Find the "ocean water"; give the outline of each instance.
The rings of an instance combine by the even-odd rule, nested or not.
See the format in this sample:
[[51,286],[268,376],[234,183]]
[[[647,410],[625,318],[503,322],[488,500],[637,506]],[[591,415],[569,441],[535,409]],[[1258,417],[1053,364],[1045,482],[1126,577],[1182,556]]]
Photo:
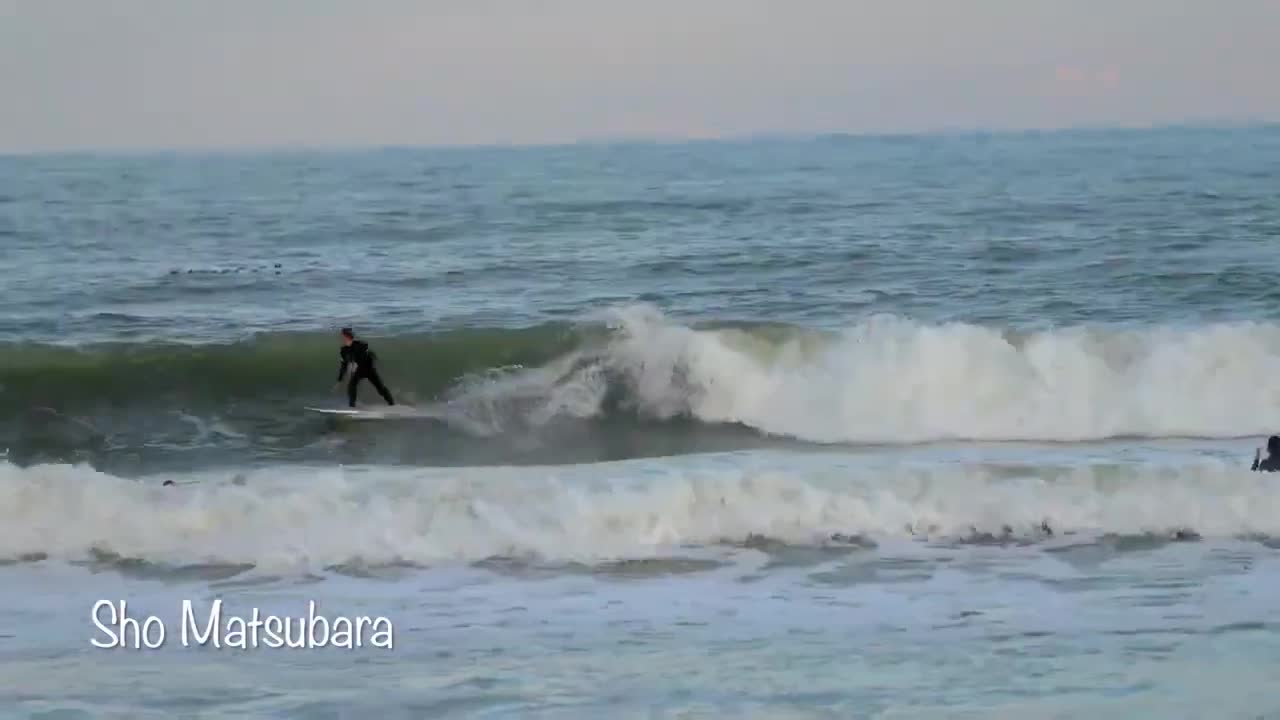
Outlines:
[[[558,147],[0,157],[0,717],[39,718],[585,718],[1280,717],[1280,478],[1248,471],[1256,448],[1280,425],[1280,129],[1267,127],[802,139]],[[183,601],[204,621],[216,600],[224,618],[263,615],[387,618],[394,646],[254,648],[184,645]],[[348,324],[370,342],[405,413],[389,420],[342,420],[307,412],[305,406],[339,407],[337,329]],[[167,630],[158,648],[95,648],[94,606],[104,599]],[[366,383],[360,403],[382,405]]]

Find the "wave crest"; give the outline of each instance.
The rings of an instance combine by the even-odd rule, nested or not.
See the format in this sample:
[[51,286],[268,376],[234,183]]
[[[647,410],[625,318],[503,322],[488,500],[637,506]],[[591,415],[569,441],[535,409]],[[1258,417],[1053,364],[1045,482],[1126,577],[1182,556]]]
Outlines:
[[454,389],[457,401],[538,396],[540,419],[564,412],[587,418],[625,409],[653,418],[689,417],[705,423],[738,423],[766,433],[826,443],[910,443],[945,440],[1010,440],[1077,441],[1124,437],[1233,437],[1270,432],[1280,427],[1280,326],[1246,323],[1180,328],[1105,329],[1080,327],[1023,334],[967,324],[928,325],[892,317],[878,317],[839,331],[822,332],[793,328],[694,328],[671,322],[654,310],[631,308],[612,317],[613,334],[599,346],[577,350],[544,367]]

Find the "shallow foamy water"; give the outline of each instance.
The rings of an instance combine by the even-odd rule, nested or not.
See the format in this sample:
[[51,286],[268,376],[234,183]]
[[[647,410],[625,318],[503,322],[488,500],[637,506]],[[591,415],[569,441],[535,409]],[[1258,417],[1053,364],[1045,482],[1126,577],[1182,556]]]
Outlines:
[[[1280,614],[1271,601],[1280,585],[1276,484],[1236,462],[1249,448],[1234,442],[1206,448],[1167,442],[1137,446],[931,446],[908,452],[752,452],[570,467],[445,469],[281,467],[186,476],[183,485],[163,487],[164,475],[129,481],[74,467],[4,468],[0,613],[3,704],[15,712],[67,717],[165,717],[199,711],[202,717],[346,717],[358,711],[384,716],[647,717],[652,712],[698,717],[957,716],[1020,713],[1043,717],[1164,713],[1180,717],[1270,709]],[[224,620],[252,612],[304,618],[312,600],[323,617],[387,617],[395,647],[343,649],[270,648],[247,649],[182,646],[182,602],[189,600],[201,630],[215,599],[222,599]],[[169,634],[157,650],[95,649],[90,640],[110,641],[90,618],[95,601],[127,599],[130,618],[158,616]]]

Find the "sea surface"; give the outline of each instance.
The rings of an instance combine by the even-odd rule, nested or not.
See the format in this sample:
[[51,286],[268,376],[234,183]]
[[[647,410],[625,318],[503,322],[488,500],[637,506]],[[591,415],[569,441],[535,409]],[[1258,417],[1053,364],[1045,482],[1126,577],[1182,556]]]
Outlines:
[[[1280,127],[848,137],[550,147],[0,156],[0,718],[86,718],[1243,718],[1280,717],[1280,477],[1248,471],[1256,450],[1280,425]],[[394,647],[242,649],[182,646],[183,601],[204,617],[217,599],[225,616],[273,615],[388,618]],[[304,410],[341,406],[337,330],[347,325],[372,344],[400,415],[351,421]],[[131,618],[159,617],[169,633],[159,649],[96,649],[93,607],[98,600],[125,601]],[[360,404],[383,407],[367,383]]]

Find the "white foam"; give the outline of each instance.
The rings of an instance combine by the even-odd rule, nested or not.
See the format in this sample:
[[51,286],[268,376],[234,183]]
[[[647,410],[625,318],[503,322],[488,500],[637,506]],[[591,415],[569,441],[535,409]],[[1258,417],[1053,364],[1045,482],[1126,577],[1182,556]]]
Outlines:
[[765,432],[817,442],[908,443],[951,439],[1075,441],[1127,436],[1212,438],[1267,434],[1280,430],[1280,325],[1258,323],[1234,323],[1182,328],[1163,327],[1129,330],[1080,327],[1040,332],[1016,339],[992,328],[963,324],[928,325],[890,317],[876,318],[828,335],[795,331],[779,341],[737,330],[695,330],[671,321],[649,307],[629,307],[607,313],[619,332],[605,347],[583,350],[544,368],[519,374],[489,389],[491,396],[516,391],[526,399],[542,388],[536,420],[562,413],[589,416],[602,412],[610,378],[623,378],[631,403],[644,414],[661,418],[688,415],[707,422],[741,423]]
[[229,482],[231,473],[181,478],[198,484],[162,487],[160,476],[132,481],[81,467],[56,465],[22,468],[0,463],[0,559],[41,552],[55,559],[79,560],[98,550],[159,563],[248,563],[281,571],[312,570],[343,563],[434,563],[511,556],[584,561],[678,555],[682,544],[709,546],[758,534],[797,543],[820,542],[833,533],[864,534],[877,539],[968,535],[972,529],[999,534],[1005,525],[1026,534],[1046,519],[1057,532],[1134,534],[1189,527],[1207,536],[1280,535],[1280,488],[1274,478],[1211,459],[1166,466],[1148,463],[1076,465],[1042,468],[950,463],[854,463],[838,458],[782,458],[767,462],[751,455],[551,468],[396,469],[392,468],[324,469],[285,467],[252,472],[241,485]]

